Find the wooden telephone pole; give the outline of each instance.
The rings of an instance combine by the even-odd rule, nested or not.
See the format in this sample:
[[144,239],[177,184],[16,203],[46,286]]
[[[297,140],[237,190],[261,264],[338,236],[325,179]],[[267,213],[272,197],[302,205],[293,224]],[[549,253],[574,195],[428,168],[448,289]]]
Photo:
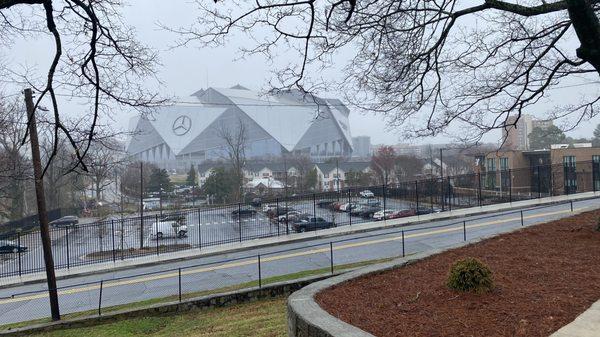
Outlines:
[[28,117],[28,123],[30,143],[32,154],[32,162],[34,171],[36,198],[41,237],[46,271],[52,320],[56,321],[60,320],[60,315],[54,264],[51,247],[51,240],[49,230],[49,224],[46,206],[43,181],[43,174],[40,153],[34,106],[32,94],[32,90],[28,88],[24,90],[25,100]]

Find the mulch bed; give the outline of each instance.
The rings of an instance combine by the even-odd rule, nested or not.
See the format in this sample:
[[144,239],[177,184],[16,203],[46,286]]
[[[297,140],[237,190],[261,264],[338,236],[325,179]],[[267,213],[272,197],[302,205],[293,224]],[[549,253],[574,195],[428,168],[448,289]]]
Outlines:
[[[593,211],[496,237],[479,243],[445,252],[404,267],[351,280],[317,294],[316,299],[320,306],[333,315],[374,335],[383,337],[394,336],[487,336],[548,336],[574,319],[600,298],[600,233],[594,230],[600,216],[600,211]],[[450,266],[457,260],[466,257],[475,257],[486,263],[492,270],[496,287],[492,292],[485,294],[461,293],[448,289],[445,284]]]

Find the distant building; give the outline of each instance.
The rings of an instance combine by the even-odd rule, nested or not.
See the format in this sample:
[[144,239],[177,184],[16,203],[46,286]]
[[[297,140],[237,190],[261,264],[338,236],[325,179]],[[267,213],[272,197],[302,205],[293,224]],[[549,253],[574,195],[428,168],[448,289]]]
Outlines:
[[[506,127],[503,130],[502,140],[505,140],[503,147],[507,149],[526,151],[530,149],[529,136],[534,128],[539,128],[546,129],[554,124],[552,120],[535,120],[532,116],[526,115],[521,115],[515,125]],[[516,120],[517,116],[510,116],[507,120],[507,124],[514,124]]]
[[153,163],[162,168],[187,171],[191,165],[199,165],[207,161],[214,161],[227,157],[227,149],[224,131],[234,136],[238,134],[241,124],[244,128],[246,143],[245,151],[247,159],[279,157],[283,154],[290,153],[308,155],[315,161],[342,157],[346,158],[351,156],[353,148],[349,122],[349,110],[339,99],[330,99],[307,95],[295,90],[263,95],[238,85],[231,88],[211,88],[197,91],[183,103],[158,108],[150,116],[137,117],[132,120],[130,131],[134,134],[127,146],[127,153],[140,160]]
[[563,193],[567,194],[585,191],[600,190],[600,148],[592,146],[588,143],[570,145],[564,144],[555,144],[548,150],[521,151],[508,149],[490,152],[478,158],[481,168],[482,186],[487,189],[506,190],[510,188],[514,193],[540,193],[556,195]]
[[352,138],[353,147],[353,151],[352,156],[355,157],[363,158],[370,157],[371,155],[371,138],[368,136],[358,136]]

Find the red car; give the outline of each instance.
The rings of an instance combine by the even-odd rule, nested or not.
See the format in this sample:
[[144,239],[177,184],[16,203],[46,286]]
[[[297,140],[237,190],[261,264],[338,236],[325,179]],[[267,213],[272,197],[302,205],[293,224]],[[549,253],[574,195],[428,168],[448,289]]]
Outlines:
[[416,211],[413,209],[403,209],[405,210],[400,210],[395,212],[388,217],[388,219],[392,219],[408,217],[416,215]]

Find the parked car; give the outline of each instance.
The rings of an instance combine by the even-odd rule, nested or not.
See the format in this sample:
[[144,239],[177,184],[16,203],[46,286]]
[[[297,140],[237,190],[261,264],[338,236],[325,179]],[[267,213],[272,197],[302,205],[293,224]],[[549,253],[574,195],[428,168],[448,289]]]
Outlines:
[[188,229],[186,223],[185,216],[178,214],[173,214],[162,217],[157,223],[153,224],[150,230],[150,234],[151,238],[157,239],[161,239],[167,237],[174,237],[183,238],[187,236]]
[[276,208],[278,206],[274,204],[267,204],[263,206],[262,211],[266,213],[267,213],[271,210]]
[[357,207],[359,205],[356,203],[349,202],[351,203],[345,203],[340,206],[339,210],[345,212],[349,212],[353,209]]
[[281,206],[270,209],[267,213],[267,215],[270,217],[278,217],[287,213],[295,210],[293,207],[292,207]]
[[393,219],[407,217],[416,215],[416,211],[413,209],[404,209],[395,212],[389,217],[387,218],[389,219]]
[[321,229],[325,229],[334,227],[333,222],[327,221],[320,217],[314,218],[315,217],[310,217],[293,223],[292,227],[294,231],[299,233],[309,231],[313,231]]
[[359,195],[363,198],[374,198],[375,196],[373,192],[369,190],[364,190],[360,192],[359,191]]
[[381,207],[376,205],[365,205],[364,208],[359,214],[362,218],[369,219],[367,218],[372,218],[375,213],[381,211]]
[[13,241],[5,240],[0,240],[0,254],[16,253],[20,252],[24,252],[28,250],[28,247],[20,245]]
[[333,201],[329,200],[321,200],[316,203],[317,206],[321,208],[330,208],[333,203]]
[[70,216],[64,216],[60,218],[53,221],[49,222],[49,225],[55,227],[66,227],[78,225],[79,221],[78,222],[78,217],[73,215],[68,215]]
[[342,202],[333,202],[331,205],[331,209],[335,211],[340,211],[341,206],[345,204]]
[[233,210],[231,213],[232,217],[236,218],[239,217],[248,217],[256,215],[257,211],[253,208],[246,206],[245,206],[238,209]]
[[425,207],[421,208],[421,207],[416,210],[416,215],[422,215],[436,213],[440,213],[441,211],[441,209],[437,208],[433,208]]
[[260,207],[262,204],[262,199],[260,198],[253,198],[250,204],[255,207]]
[[391,216],[397,212],[396,210],[381,210],[373,214],[373,219],[377,221],[383,220],[390,219]]
[[308,217],[308,214],[303,213],[295,210],[279,216],[278,218],[278,222],[283,223],[292,222],[292,223]]
[[354,216],[359,216],[363,211],[368,209],[370,206],[362,204],[357,204],[356,207],[352,208],[349,213]]
[[362,202],[364,203],[371,206],[381,206],[381,202],[379,200],[375,199],[367,199]]

